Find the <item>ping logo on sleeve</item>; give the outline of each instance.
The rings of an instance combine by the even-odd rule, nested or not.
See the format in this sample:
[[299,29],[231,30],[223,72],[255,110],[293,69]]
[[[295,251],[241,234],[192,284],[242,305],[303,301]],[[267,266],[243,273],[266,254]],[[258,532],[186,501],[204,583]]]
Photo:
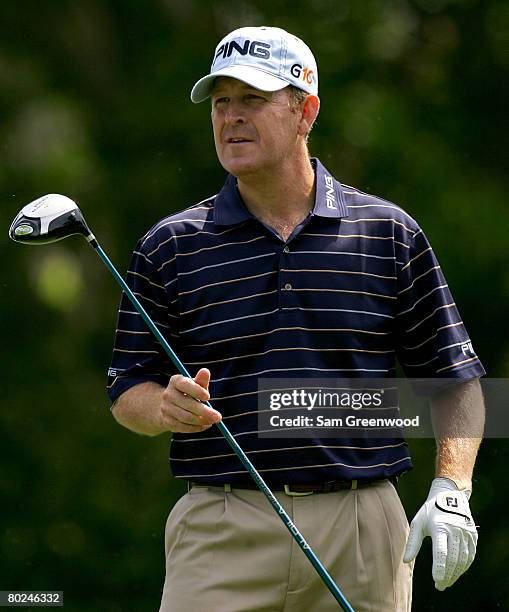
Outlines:
[[475,355],[475,354],[471,341],[467,341],[469,342],[466,342],[461,345],[461,349],[464,355]]

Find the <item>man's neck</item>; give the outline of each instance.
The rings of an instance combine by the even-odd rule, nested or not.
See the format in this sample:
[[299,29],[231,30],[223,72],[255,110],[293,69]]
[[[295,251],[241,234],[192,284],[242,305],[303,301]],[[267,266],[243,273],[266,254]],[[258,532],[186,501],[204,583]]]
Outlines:
[[262,176],[258,175],[238,178],[238,189],[247,207],[253,215],[264,221],[277,220],[298,221],[303,219],[313,207],[315,192],[315,174],[309,158],[306,153],[298,162],[286,163],[283,167],[271,172],[264,172]]

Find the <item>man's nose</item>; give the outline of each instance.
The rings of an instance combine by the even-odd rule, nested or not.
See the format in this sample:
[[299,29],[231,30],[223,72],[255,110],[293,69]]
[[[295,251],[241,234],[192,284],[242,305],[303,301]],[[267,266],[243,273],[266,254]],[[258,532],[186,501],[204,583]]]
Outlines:
[[242,102],[234,99],[230,99],[226,110],[225,117],[225,121],[230,124],[236,124],[245,122],[245,117],[244,106]]

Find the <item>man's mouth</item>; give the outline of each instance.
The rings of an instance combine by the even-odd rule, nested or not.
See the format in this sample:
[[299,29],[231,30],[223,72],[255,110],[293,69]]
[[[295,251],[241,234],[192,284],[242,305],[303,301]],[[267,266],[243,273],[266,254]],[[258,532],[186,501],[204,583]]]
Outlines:
[[231,137],[226,140],[227,143],[234,144],[244,143],[248,142],[252,142],[251,140],[246,138],[240,137]]

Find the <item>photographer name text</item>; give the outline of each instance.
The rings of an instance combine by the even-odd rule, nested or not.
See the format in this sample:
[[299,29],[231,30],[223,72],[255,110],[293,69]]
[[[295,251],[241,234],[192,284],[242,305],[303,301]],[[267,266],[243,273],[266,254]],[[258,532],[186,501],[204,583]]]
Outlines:
[[351,415],[344,417],[325,417],[324,415],[310,416],[301,415],[293,417],[283,417],[276,414],[271,416],[269,420],[271,426],[275,428],[346,428],[366,428],[370,427],[385,428],[419,427],[419,415],[412,418],[406,418],[380,417],[368,418],[358,417]]

